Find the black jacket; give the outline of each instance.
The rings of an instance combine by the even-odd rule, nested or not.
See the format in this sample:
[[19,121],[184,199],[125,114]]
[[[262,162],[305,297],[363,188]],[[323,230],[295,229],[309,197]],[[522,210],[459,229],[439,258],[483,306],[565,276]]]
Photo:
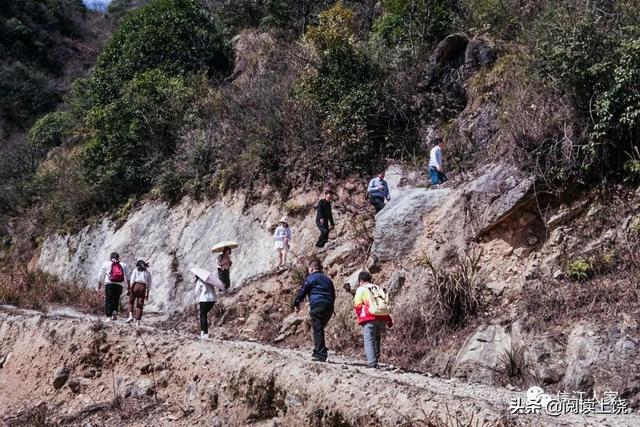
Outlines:
[[332,204],[325,199],[321,199],[318,203],[316,207],[316,213],[317,211],[316,220],[317,225],[320,225],[320,219],[324,219],[324,224],[325,228],[328,224],[335,226],[334,220],[332,214],[331,205]]

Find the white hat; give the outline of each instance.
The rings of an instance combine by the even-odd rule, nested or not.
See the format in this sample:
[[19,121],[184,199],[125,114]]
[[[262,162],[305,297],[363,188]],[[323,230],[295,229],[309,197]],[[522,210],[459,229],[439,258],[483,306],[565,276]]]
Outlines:
[[281,223],[285,223],[288,224],[288,221],[287,216],[282,216],[279,222]]

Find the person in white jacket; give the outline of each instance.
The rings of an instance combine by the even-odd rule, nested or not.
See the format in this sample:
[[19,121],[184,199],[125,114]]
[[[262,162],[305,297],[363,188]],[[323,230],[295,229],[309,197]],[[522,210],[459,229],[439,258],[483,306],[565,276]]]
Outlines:
[[288,224],[287,216],[283,216],[280,220],[279,224],[274,233],[274,241],[275,239],[274,247],[279,255],[279,267],[286,264],[286,260],[289,247],[291,239],[291,230]]
[[199,304],[200,339],[205,340],[209,340],[208,329],[208,314],[215,304],[216,298],[215,287],[224,292],[225,290],[225,284],[219,279],[213,275],[209,275],[209,277],[205,280],[197,276],[195,282],[195,289]]
[[131,274],[129,282],[130,284],[127,291],[127,295],[129,298],[129,319],[125,322],[130,323],[135,319],[138,327],[140,324],[144,303],[149,297],[149,290],[152,284],[152,278],[150,273],[148,270],[148,264],[143,260],[137,260],[136,267]]
[[105,289],[105,314],[109,320],[116,320],[119,308],[121,295],[125,284],[129,288],[129,270],[127,265],[120,261],[118,252],[112,252],[110,258],[111,261],[105,261],[102,266],[99,273],[99,278],[97,287],[100,292],[103,284]]

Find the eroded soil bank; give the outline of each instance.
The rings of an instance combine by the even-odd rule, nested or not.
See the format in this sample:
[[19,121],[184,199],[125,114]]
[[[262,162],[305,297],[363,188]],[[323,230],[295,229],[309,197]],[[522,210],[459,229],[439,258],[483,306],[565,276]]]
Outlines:
[[253,342],[215,341],[201,342],[192,336],[149,326],[136,329],[122,323],[103,323],[94,318],[53,315],[4,308],[0,314],[0,404],[4,425],[25,425],[40,419],[67,425],[107,425],[117,423],[132,425],[292,425],[362,426],[377,425],[548,425],[602,425],[625,426],[640,425],[640,418],[636,414],[602,417],[569,416],[557,418],[530,415],[514,417],[507,415],[511,398],[524,397],[524,392],[489,386],[436,378],[395,370],[370,370],[352,360],[336,357],[326,364],[310,362],[307,352],[281,349]]

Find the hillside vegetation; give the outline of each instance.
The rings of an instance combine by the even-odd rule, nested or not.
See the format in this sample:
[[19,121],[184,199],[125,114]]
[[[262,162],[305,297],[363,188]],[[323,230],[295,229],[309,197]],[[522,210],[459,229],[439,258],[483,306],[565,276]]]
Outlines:
[[[114,214],[147,193],[175,202],[187,194],[200,199],[236,188],[255,189],[271,183],[284,197],[295,186],[372,173],[390,158],[423,162],[426,137],[434,132],[444,136],[449,167],[463,171],[490,155],[510,159],[524,169],[534,170],[543,185],[560,195],[569,184],[585,186],[614,181],[636,181],[640,175],[640,155],[637,144],[640,121],[640,43],[637,1],[457,0],[396,0],[354,2],[240,1],[154,0],[129,11],[129,2],[114,2],[112,9],[122,15],[117,29],[100,54],[89,76],[76,80],[61,110],[43,115],[32,125],[27,118],[51,109],[61,94],[35,71],[22,80],[37,86],[37,98],[13,101],[2,107],[6,119],[30,129],[27,140],[30,155],[12,159],[11,170],[21,170],[5,183],[3,207],[11,217],[26,210],[39,229],[26,230],[27,236],[42,233],[43,229],[72,230],[105,211]],[[62,56],[47,45],[53,37],[73,37],[77,30],[68,17],[81,12],[76,2],[51,2],[52,23],[37,34],[18,23],[24,8],[3,6],[3,42],[35,69],[54,73]],[[494,65],[470,77],[454,68],[434,72],[430,54],[443,37],[458,32],[488,43],[494,53]],[[463,136],[459,114],[472,103],[497,107],[498,131],[481,146]],[[14,73],[14,82],[24,65],[4,65],[2,73]]]

